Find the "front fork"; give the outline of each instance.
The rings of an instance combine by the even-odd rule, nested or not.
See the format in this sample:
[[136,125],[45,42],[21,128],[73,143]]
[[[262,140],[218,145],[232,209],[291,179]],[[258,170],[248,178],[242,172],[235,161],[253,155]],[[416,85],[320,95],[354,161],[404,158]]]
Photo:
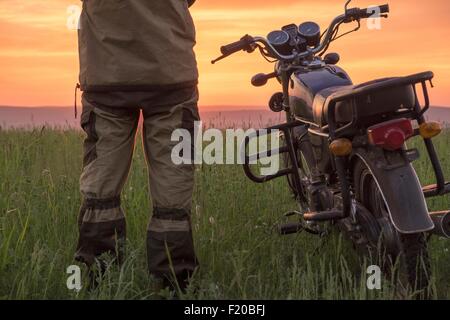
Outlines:
[[[288,137],[286,137],[286,143],[292,150],[294,156],[290,156],[290,159],[297,174],[294,175],[294,180],[300,180],[297,167],[300,162],[298,156],[297,150],[301,150],[307,165],[310,172],[310,184],[308,187],[309,190],[302,190],[306,187],[300,183],[298,187],[295,182],[294,185],[296,195],[300,195],[299,192],[306,194],[308,198],[300,198],[299,200],[306,202],[309,209],[316,211],[323,210],[329,206],[329,202],[323,194],[324,194],[326,187],[326,183],[324,175],[319,172],[310,140],[308,138],[308,131],[309,125],[303,123],[302,127],[293,127],[288,130]],[[285,111],[287,123],[292,123],[296,121],[291,109],[290,102],[289,88],[290,86],[292,73],[287,69],[281,67],[281,78],[283,93],[283,110]],[[301,131],[298,136],[296,131]]]

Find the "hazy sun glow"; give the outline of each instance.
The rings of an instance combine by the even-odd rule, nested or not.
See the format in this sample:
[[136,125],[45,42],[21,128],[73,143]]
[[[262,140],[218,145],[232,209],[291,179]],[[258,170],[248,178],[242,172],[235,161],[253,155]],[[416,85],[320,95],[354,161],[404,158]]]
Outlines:
[[[272,71],[273,66],[267,63],[257,54],[249,55],[245,53],[238,54],[214,66],[209,61],[219,55],[219,46],[239,39],[243,34],[263,35],[286,24],[314,20],[325,28],[333,17],[343,12],[344,0],[249,0],[245,1],[231,0],[198,0],[192,10],[197,27],[198,43],[196,49],[200,72],[201,106],[264,106],[273,91],[278,90],[275,82],[264,88],[253,88],[249,81],[253,74]],[[1,0],[0,9],[0,105],[41,106],[65,106],[73,103],[73,90],[77,79],[78,67],[76,31],[68,30],[66,26],[68,5],[80,5],[78,0]],[[369,30],[364,23],[360,31],[335,42],[331,49],[341,54],[341,66],[349,72],[355,83],[386,76],[405,75],[430,69],[436,73],[431,101],[435,105],[450,105],[450,44],[448,40],[450,35],[450,2],[446,0],[390,0],[391,10],[390,18],[382,21],[382,30]],[[387,2],[388,0],[369,1],[365,0],[354,0],[352,5],[362,7]]]

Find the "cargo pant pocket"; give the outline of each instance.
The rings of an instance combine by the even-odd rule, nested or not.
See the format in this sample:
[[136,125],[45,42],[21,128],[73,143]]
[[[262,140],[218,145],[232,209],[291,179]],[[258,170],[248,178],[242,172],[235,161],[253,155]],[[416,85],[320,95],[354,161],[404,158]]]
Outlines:
[[[200,126],[199,125],[200,118],[197,106],[188,105],[183,107],[181,123],[181,129],[185,129],[189,132],[191,139],[190,153],[192,164],[195,159],[195,144],[200,142],[197,140],[198,136],[195,136],[195,132],[196,126]],[[181,152],[180,156],[184,156],[183,152]],[[196,128],[199,129],[201,128]]]
[[97,154],[96,145],[98,141],[98,137],[95,126],[96,122],[96,115],[93,107],[88,105],[84,105],[81,117],[80,125],[83,130],[87,135],[84,141],[83,150],[84,148],[83,157],[83,167],[88,165],[97,158]]

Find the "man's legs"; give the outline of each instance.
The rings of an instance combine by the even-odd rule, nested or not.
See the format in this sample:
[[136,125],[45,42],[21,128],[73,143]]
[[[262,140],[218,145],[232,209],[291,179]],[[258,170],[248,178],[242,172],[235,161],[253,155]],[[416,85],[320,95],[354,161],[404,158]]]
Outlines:
[[94,263],[96,258],[106,252],[116,255],[120,262],[122,254],[122,244],[125,240],[126,232],[125,217],[120,205],[120,195],[127,178],[131,163],[135,142],[135,136],[139,118],[139,109],[109,108],[103,107],[83,97],[83,111],[81,119],[81,125],[87,136],[84,143],[83,171],[80,180],[80,187],[84,200],[79,217],[79,239],[75,259],[90,266]]
[[195,169],[193,164],[187,164],[175,165],[171,159],[172,149],[179,142],[171,142],[171,135],[175,129],[186,129],[191,132],[193,137],[194,122],[199,120],[197,104],[198,98],[198,93],[196,89],[188,99],[176,105],[144,109],[144,126],[143,135],[144,145],[149,166],[149,172],[150,188],[153,206],[153,216],[149,222],[147,237],[147,248],[149,272],[158,278],[171,279],[175,275],[181,287],[185,286],[188,279],[198,264],[193,245],[192,232],[190,218]]

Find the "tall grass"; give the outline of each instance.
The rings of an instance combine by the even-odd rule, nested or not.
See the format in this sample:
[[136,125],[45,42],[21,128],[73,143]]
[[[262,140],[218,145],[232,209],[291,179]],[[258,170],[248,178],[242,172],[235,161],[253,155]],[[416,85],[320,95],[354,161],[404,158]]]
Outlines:
[[[12,130],[0,132],[0,299],[154,299],[153,284],[147,275],[145,251],[146,226],[151,213],[147,187],[147,172],[141,145],[137,147],[130,176],[123,193],[128,229],[127,260],[121,268],[112,265],[97,290],[68,291],[66,268],[72,264],[77,237],[77,216],[80,203],[78,180],[81,168],[81,152],[82,134],[76,130],[45,130],[30,131]],[[381,290],[370,291],[366,287],[366,270],[351,249],[351,245],[337,233],[321,238],[303,234],[281,237],[274,230],[283,213],[296,207],[284,179],[261,185],[253,184],[244,177],[241,166],[205,166],[197,167],[194,207],[192,215],[196,246],[201,266],[194,278],[195,292],[189,291],[184,298],[207,299],[391,299],[398,298],[389,280],[385,279]],[[435,294],[436,298],[450,298],[450,255],[447,241],[436,238],[431,241]],[[435,139],[446,175],[450,179],[450,131]],[[433,183],[432,170],[421,145],[416,141],[423,157],[414,163],[424,184]],[[449,196],[430,200],[430,210],[449,208]]]

